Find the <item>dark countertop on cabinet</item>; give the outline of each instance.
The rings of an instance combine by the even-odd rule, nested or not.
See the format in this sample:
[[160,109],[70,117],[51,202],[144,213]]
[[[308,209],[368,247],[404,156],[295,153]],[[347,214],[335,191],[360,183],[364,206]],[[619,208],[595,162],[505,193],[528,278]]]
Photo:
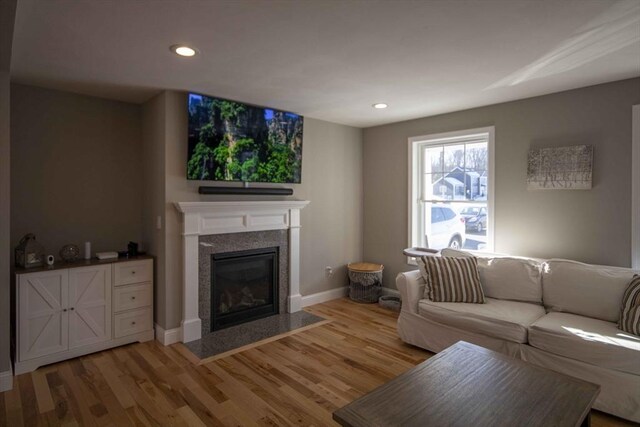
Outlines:
[[76,261],[70,262],[59,261],[50,266],[46,264],[42,266],[29,268],[15,267],[13,272],[18,275],[32,273],[50,271],[63,269],[76,268],[98,265],[135,261],[148,260],[152,260],[155,258],[150,255],[140,255],[138,256],[125,258],[125,257],[115,259],[101,260],[94,257],[89,260],[81,259]]

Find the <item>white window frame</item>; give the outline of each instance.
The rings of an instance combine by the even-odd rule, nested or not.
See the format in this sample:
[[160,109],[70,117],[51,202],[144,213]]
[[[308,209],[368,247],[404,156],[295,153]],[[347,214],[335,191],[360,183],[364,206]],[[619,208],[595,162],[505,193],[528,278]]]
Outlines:
[[[486,138],[488,142],[488,162],[487,166],[488,178],[488,186],[487,211],[488,215],[487,234],[487,241],[485,249],[481,251],[467,250],[471,252],[481,253],[486,252],[494,252],[495,214],[494,204],[495,198],[495,176],[494,172],[495,146],[494,140],[495,126],[486,127],[450,132],[412,137],[408,138],[408,234],[407,247],[411,247],[414,235],[420,228],[418,224],[421,206],[420,186],[419,181],[421,174],[414,171],[420,171],[419,154],[421,147],[432,145],[439,145],[458,142],[456,141],[481,136]],[[414,258],[408,257],[407,264],[416,265]]]
[[640,270],[640,104],[632,106],[632,196],[631,229],[631,267],[636,270]]

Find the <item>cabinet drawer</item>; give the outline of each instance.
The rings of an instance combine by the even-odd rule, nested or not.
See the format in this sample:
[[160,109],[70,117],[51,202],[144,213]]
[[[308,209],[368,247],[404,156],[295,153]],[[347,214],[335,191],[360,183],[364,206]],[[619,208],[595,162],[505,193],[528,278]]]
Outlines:
[[114,285],[119,286],[138,283],[148,282],[152,281],[153,274],[152,261],[150,260],[146,260],[142,261],[135,261],[118,263],[114,264]]
[[152,292],[152,287],[150,282],[148,283],[116,287],[114,294],[114,312],[118,312],[151,306]]
[[115,331],[115,338],[118,338],[129,335],[150,330],[152,327],[151,310],[150,308],[146,308],[133,311],[117,314],[114,317]]

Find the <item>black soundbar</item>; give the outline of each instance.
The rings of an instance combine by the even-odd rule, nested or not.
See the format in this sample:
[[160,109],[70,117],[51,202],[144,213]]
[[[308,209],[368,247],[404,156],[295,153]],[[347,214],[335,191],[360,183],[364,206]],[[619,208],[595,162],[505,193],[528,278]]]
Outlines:
[[293,188],[271,188],[249,187],[225,187],[203,186],[199,186],[199,194],[205,194],[209,195],[214,194],[222,194],[245,195],[283,195],[288,196],[293,194]]

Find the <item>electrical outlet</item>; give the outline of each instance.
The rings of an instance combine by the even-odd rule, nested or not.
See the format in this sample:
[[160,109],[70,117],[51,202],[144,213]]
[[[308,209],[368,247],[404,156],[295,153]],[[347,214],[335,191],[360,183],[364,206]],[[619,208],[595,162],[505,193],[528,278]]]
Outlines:
[[326,267],[325,268],[325,275],[328,277],[332,277],[334,273],[332,267],[328,266]]

